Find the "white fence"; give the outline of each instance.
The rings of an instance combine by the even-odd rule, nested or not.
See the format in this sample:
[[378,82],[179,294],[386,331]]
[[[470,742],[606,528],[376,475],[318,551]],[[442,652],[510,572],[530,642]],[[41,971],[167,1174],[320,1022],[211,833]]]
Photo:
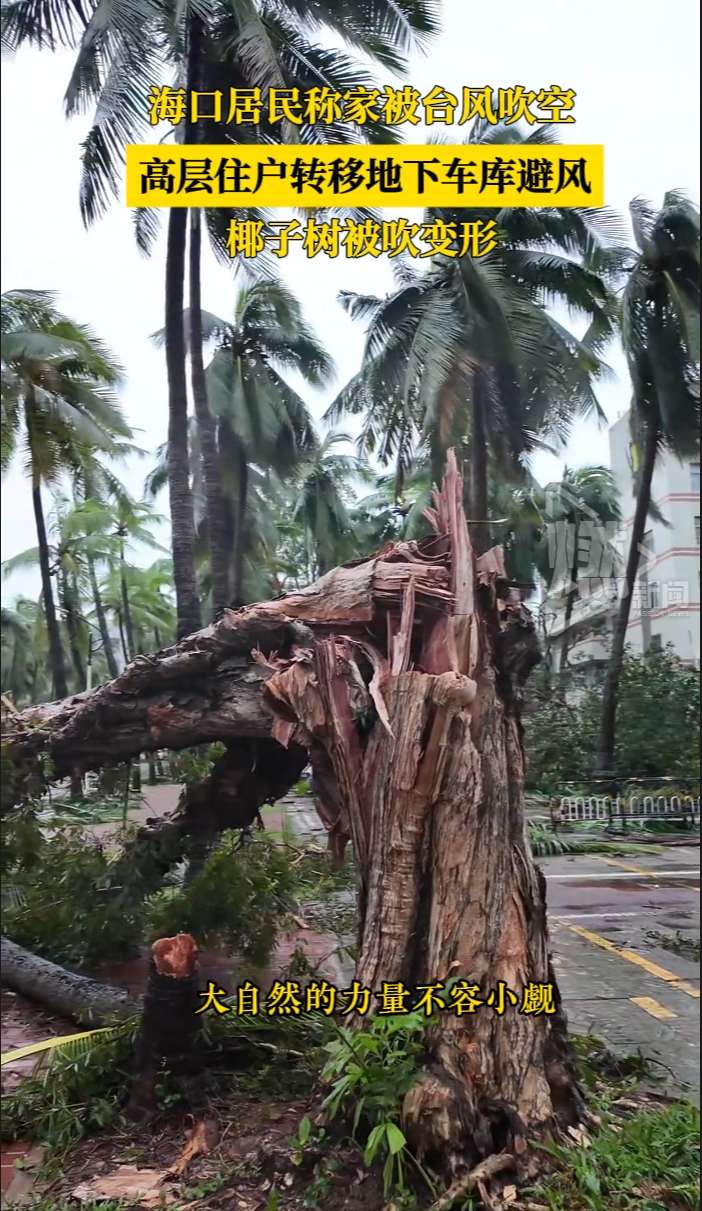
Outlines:
[[575,822],[590,821],[611,822],[631,820],[664,819],[690,819],[699,823],[700,813],[700,798],[691,796],[653,796],[648,795],[626,799],[609,796],[562,797],[558,814],[561,822]]

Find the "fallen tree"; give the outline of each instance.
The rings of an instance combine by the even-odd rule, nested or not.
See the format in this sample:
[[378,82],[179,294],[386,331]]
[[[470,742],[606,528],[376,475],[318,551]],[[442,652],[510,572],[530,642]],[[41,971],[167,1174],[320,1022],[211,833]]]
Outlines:
[[357,872],[359,942],[356,978],[363,987],[402,984],[411,989],[457,978],[483,998],[492,990],[509,989],[520,1001],[531,984],[551,987],[553,1003],[547,1012],[445,1012],[433,1018],[425,1040],[429,1059],[425,1076],[407,1096],[403,1112],[407,1136],[417,1151],[454,1181],[493,1153],[519,1154],[557,1118],[573,1124],[581,1112],[558,991],[548,955],[545,893],[526,840],[523,795],[524,762],[520,716],[522,686],[540,655],[532,620],[506,578],[499,548],[475,558],[462,506],[462,486],[452,454],[448,474],[428,513],[434,533],[425,540],[392,544],[371,559],[336,569],[302,592],[223,615],[211,626],[154,657],[140,657],[117,680],[87,695],[32,710],[6,720],[6,737],[17,762],[45,753],[59,770],[83,769],[164,746],[181,747],[216,739],[228,745],[219,774],[185,794],[180,810],[163,828],[209,832],[216,827],[245,827],[261,806],[293,784],[308,755],[319,778],[320,810],[338,863],[350,838]]
[[32,953],[3,936],[1,940],[0,959],[3,985],[59,1015],[86,1026],[100,1027],[129,1019],[139,1012],[139,1003],[122,990],[70,971]]

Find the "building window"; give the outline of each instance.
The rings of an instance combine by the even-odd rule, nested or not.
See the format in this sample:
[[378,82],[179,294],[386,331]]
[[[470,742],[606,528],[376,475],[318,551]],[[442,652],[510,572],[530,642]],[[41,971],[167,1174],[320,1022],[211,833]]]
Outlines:
[[648,608],[651,610],[659,609],[661,605],[661,587],[659,582],[653,582],[649,585],[648,600]]
[[651,636],[650,645],[650,650],[655,651],[662,651],[662,635],[658,633]]
[[700,546],[700,516],[696,516],[694,519],[695,533],[695,541],[697,546]]
[[700,463],[690,463],[690,483],[691,491],[699,493],[700,489]]

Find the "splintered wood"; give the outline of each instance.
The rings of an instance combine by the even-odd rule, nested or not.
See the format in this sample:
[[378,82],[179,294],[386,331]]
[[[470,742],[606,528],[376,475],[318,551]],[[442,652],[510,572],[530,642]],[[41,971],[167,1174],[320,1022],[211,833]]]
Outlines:
[[196,974],[198,965],[198,949],[195,941],[190,934],[180,934],[173,937],[160,939],[154,942],[152,946],[152,955],[157,974],[177,979],[190,979]]
[[[446,478],[426,514],[435,532],[429,539],[391,546],[373,560],[334,572],[291,603],[297,620],[303,619],[314,635],[313,646],[268,658],[265,700],[275,716],[274,733],[279,741],[306,744],[324,775],[318,786],[321,814],[337,857],[348,838],[353,843],[359,910],[357,981],[371,990],[394,982],[409,988],[426,987],[450,973],[478,992],[504,986],[517,1001],[527,984],[551,982],[543,897],[525,835],[523,804],[524,763],[519,716],[521,683],[538,657],[528,614],[506,579],[501,549],[474,556],[462,504],[462,484],[451,452]],[[471,1156],[475,1163],[506,1145],[520,1155],[519,1129],[540,1131],[553,1115],[552,1091],[566,1070],[558,1050],[564,1035],[547,1019],[515,1013],[440,1014],[426,1038],[431,1068],[408,1094],[403,1112],[406,1137],[421,1155],[437,1157],[448,1172]],[[290,608],[287,600],[268,608]],[[342,617],[340,598],[350,607]]]

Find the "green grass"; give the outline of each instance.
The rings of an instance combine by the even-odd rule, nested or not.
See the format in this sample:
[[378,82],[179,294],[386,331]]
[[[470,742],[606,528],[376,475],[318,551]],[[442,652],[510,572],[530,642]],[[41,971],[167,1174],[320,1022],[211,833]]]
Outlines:
[[618,1121],[610,1115],[588,1147],[548,1145],[546,1149],[556,1165],[556,1171],[528,1195],[549,1211],[695,1211],[700,1207],[699,1178],[700,1152],[699,1148],[700,1116],[696,1108],[686,1103],[677,1103],[658,1110],[644,1110]]
[[614,842],[608,840],[603,836],[580,836],[576,833],[562,832],[554,833],[550,829],[533,825],[528,825],[528,834],[531,851],[534,857],[604,854],[627,856],[634,854],[647,854],[651,855],[664,852],[660,846],[645,846],[641,843],[626,845],[622,841]]
[[[50,828],[78,826],[83,825],[87,827],[100,824],[121,823],[124,817],[124,801],[112,798],[104,800],[86,800],[78,802],[66,800],[53,804],[40,813],[40,822]],[[128,812],[136,808],[142,807],[143,803],[135,798],[129,801]]]

